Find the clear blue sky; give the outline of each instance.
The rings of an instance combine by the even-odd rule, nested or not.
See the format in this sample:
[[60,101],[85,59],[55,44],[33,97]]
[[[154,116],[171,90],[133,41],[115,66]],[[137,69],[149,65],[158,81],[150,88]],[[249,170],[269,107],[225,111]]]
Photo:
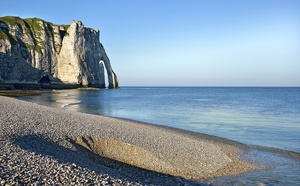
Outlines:
[[0,16],[15,15],[23,18],[32,17],[38,17],[56,24],[70,24],[72,20],[81,20],[86,27],[90,27],[101,30],[100,39],[110,57],[113,68],[117,75],[121,86],[135,85],[150,86],[245,86],[300,86],[300,0],[122,0],[66,1],[62,0],[38,1],[0,0]]

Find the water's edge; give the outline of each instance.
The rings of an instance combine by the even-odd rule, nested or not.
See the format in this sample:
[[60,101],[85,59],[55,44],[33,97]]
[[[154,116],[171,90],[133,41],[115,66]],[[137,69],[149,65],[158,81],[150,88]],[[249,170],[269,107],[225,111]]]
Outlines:
[[[240,147],[240,148],[245,149],[245,154],[242,155],[241,158],[247,161],[254,163],[263,164],[267,166],[268,168],[264,170],[253,171],[234,176],[221,177],[207,180],[205,181],[214,185],[232,185],[242,183],[257,185],[259,183],[275,185],[295,185],[300,184],[300,179],[296,173],[300,171],[300,153],[298,152],[282,149],[278,148],[254,145],[245,144],[240,142],[215,135],[207,134],[200,132],[196,132],[179,128],[172,127],[148,122],[145,122],[133,119],[129,119],[121,117],[113,117],[114,118],[118,118],[132,121],[154,126],[161,127],[176,131],[182,133],[187,133],[191,136],[204,136],[209,139],[221,141],[225,143]],[[76,102],[76,104],[69,105],[72,106],[80,105],[80,102]],[[24,100],[22,97],[19,99]],[[105,117],[111,117],[110,115]]]

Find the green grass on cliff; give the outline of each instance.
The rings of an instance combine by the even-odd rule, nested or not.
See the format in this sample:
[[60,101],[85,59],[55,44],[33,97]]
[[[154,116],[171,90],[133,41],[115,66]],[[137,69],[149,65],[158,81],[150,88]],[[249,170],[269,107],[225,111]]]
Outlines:
[[25,21],[23,22],[26,22],[28,26],[29,26],[31,31],[35,31],[35,32],[44,30],[44,28],[40,25],[42,24],[43,26],[44,21],[42,19],[36,18],[27,18],[23,20]]
[[[35,50],[35,51],[40,53],[43,48],[44,50],[45,46],[45,41],[44,41],[40,38],[41,34],[41,32],[45,31],[45,34],[53,38],[55,34],[59,34],[62,38],[67,34],[66,30],[68,29],[70,25],[61,25],[60,27],[64,30],[60,30],[56,33],[53,28],[54,26],[58,26],[50,22],[45,21],[39,18],[29,18],[23,19],[19,17],[13,16],[6,16],[4,17],[0,17],[0,24],[1,22],[5,24],[9,27],[10,31],[5,29],[4,27],[0,27],[0,39],[5,39],[10,41],[12,45],[19,43],[20,39],[13,35],[9,33],[11,33],[16,31],[17,27],[20,27],[24,34],[28,35],[33,39],[34,45],[26,43],[21,43],[21,46],[25,47],[30,50]],[[59,51],[59,46],[54,45],[57,51]]]
[[4,39],[9,40],[9,38],[7,34],[7,33],[2,30],[0,30],[0,39]]
[[4,16],[6,17],[1,17],[0,20],[1,21],[5,23],[10,26],[16,25],[19,24],[21,25],[24,24],[23,18],[22,20],[20,17],[12,16]]
[[0,29],[0,39],[6,40],[10,40],[8,41],[13,45],[17,44],[17,42],[15,38],[13,36],[6,32]]
[[48,22],[47,22],[39,18],[27,18],[23,19],[19,17],[13,16],[5,16],[0,18],[0,21],[3,22],[11,27],[14,26],[18,25],[26,27],[25,28],[25,33],[28,34],[31,30],[34,31],[39,31],[44,30],[44,26],[43,28],[40,23],[45,23],[52,26],[55,24]]

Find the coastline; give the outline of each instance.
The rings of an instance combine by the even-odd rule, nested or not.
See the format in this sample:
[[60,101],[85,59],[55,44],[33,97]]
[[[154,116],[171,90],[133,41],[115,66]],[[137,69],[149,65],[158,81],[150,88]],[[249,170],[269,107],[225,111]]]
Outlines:
[[42,89],[40,90],[0,90],[0,96],[13,97],[31,96],[36,96],[47,93],[52,93],[53,91],[54,90],[46,89]]
[[[218,176],[232,175],[259,168],[260,167],[242,160],[239,157],[245,149],[231,144],[227,144],[222,140],[212,139],[202,136],[189,135],[179,131],[132,121],[80,113],[46,107],[31,103],[10,98],[0,97],[1,103],[1,124],[1,141],[11,145],[11,149],[18,149],[18,151],[26,151],[48,156],[56,156],[54,152],[44,153],[42,149],[49,151],[45,146],[40,146],[36,141],[45,141],[53,146],[60,148],[72,149],[72,152],[81,151],[85,152],[81,158],[84,159],[92,152],[97,157],[112,159],[156,172],[160,172],[169,175],[186,179],[199,179],[210,178]],[[110,152],[112,148],[119,149],[124,149],[116,154]],[[28,147],[29,143],[37,143],[33,146]],[[128,159],[128,155],[132,155],[134,159]],[[104,165],[98,164],[99,168]],[[24,145],[24,141],[29,142]],[[91,161],[89,158],[85,161]],[[79,147],[81,150],[75,149]],[[114,171],[119,174],[119,171]]]
[[[164,184],[170,185],[185,183],[192,185],[207,185],[200,180],[223,176],[228,176],[255,170],[261,170],[267,168],[259,162],[256,164],[245,161],[241,157],[254,147],[237,142],[214,136],[181,130],[174,128],[129,120],[79,113],[62,109],[52,108],[10,98],[0,97],[0,114],[1,118],[0,147],[1,154],[0,161],[2,166],[7,165],[17,157],[18,162],[33,154],[37,156],[30,162],[23,166],[16,163],[13,169],[8,169],[0,174],[0,181],[6,183],[11,181],[7,171],[14,172],[22,177],[29,177],[33,175],[19,174],[28,169],[28,164],[38,164],[39,171],[49,172],[49,163],[75,170],[93,183],[124,185],[128,184],[133,185],[146,185],[150,183],[155,185]],[[45,177],[49,180],[56,180],[57,176],[41,174],[39,182],[43,182]],[[68,184],[75,183],[69,178],[62,183]],[[29,179],[24,181],[19,183],[34,183]],[[299,152],[293,157],[299,160]],[[71,176],[75,173],[67,174],[64,169],[62,173]],[[39,163],[46,158],[46,164]]]
[[[59,92],[60,91],[65,89],[44,89],[34,90],[36,89],[28,90],[17,89],[13,90],[1,90],[0,88],[0,96],[11,97],[15,97],[32,96],[38,96],[42,94],[53,93]],[[77,90],[83,90],[87,91],[91,90],[100,90],[100,88],[86,87],[81,87],[76,89]]]

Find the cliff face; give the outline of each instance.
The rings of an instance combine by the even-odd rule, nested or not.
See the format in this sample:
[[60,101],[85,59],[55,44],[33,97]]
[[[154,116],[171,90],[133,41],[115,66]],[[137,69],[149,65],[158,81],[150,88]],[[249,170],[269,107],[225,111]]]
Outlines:
[[82,86],[87,87],[105,87],[104,68],[104,64],[106,69],[108,77],[109,88],[118,88],[117,76],[113,71],[108,57],[102,45],[99,40],[99,31],[90,28],[86,28],[79,20],[76,24],[75,20],[69,25],[56,25],[37,18],[22,19],[18,17],[7,16],[0,18],[0,84],[37,84],[43,75],[49,75],[53,85],[56,85],[62,88],[73,86],[78,87]]

